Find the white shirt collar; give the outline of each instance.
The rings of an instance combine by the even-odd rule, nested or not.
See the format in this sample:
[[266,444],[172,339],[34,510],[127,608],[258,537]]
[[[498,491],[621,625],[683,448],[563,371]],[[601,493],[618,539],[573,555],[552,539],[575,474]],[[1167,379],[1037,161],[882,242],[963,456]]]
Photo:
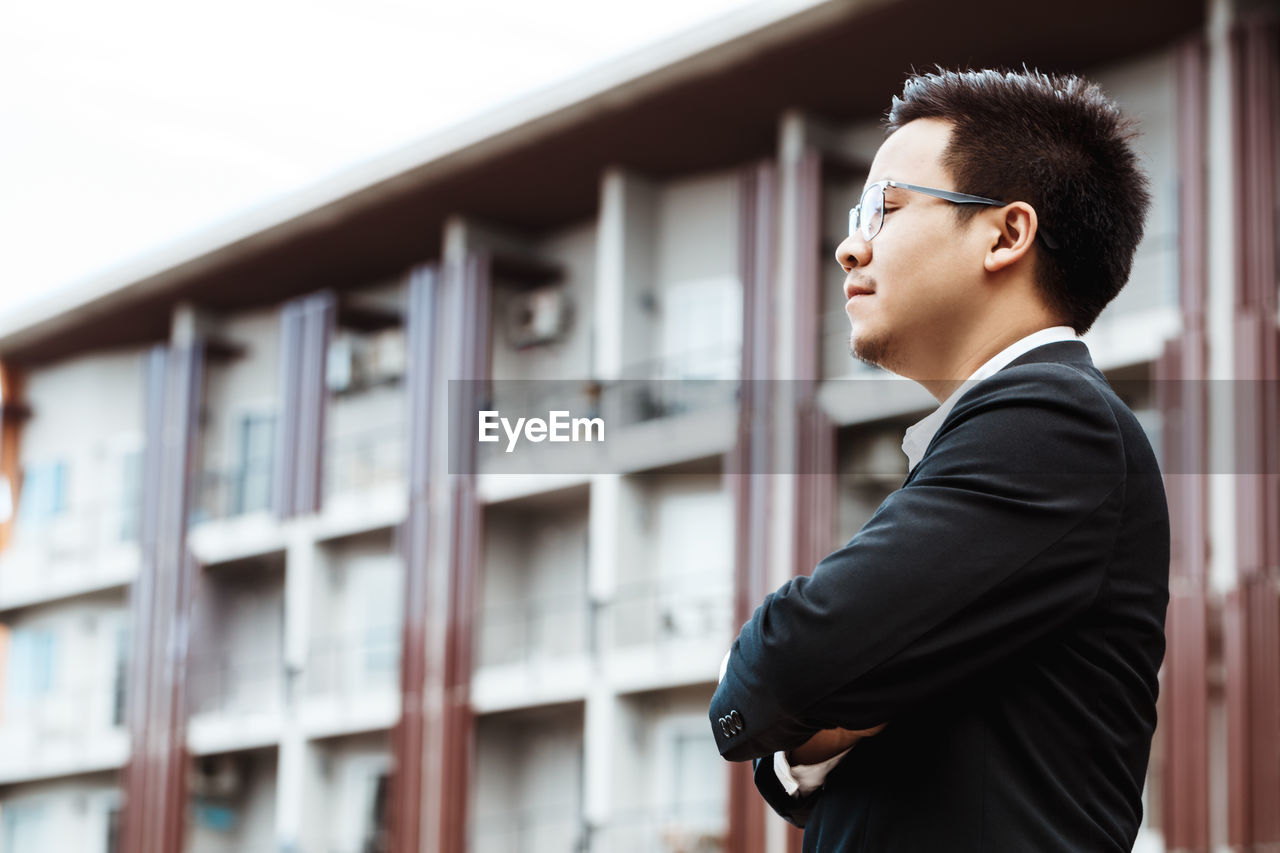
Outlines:
[[1050,343],[1081,340],[1070,326],[1056,326],[1037,331],[1015,342],[998,353],[982,365],[947,397],[936,410],[907,429],[901,446],[907,457],[910,471],[919,463],[933,438],[951,411],[965,392],[981,381],[991,376],[1028,351]]

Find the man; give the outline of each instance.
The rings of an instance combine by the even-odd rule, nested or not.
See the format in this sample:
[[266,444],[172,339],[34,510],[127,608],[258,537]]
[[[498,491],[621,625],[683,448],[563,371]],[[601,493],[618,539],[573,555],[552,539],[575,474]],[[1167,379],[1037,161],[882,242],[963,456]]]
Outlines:
[[805,851],[1130,851],[1141,819],[1141,796],[1153,731],[1168,590],[1169,528],[1161,477],[1146,436],[1077,340],[1127,280],[1150,200],[1126,123],[1097,87],[1074,77],[980,71],[915,75],[895,100],[848,237],[839,247],[854,356],[922,383],[941,405],[907,432],[908,477],[846,546],[765,598],[733,644],[709,710],[715,739],[725,759],[756,760],[756,784],[772,808],[804,830]]

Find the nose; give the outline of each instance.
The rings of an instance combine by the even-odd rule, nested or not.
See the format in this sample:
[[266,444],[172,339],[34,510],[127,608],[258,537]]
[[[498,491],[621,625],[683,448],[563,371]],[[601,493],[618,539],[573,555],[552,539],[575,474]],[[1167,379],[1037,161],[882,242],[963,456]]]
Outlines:
[[860,235],[855,234],[847,237],[837,246],[835,254],[836,261],[846,273],[859,266],[864,266],[870,262],[871,252],[870,243],[862,239]]

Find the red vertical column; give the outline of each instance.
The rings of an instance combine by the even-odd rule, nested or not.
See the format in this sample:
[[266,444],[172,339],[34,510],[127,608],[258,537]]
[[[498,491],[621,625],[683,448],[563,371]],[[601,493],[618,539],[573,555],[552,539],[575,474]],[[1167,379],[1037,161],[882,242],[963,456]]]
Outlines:
[[1240,20],[1231,36],[1236,154],[1236,293],[1235,308],[1237,539],[1239,586],[1229,596],[1224,620],[1228,690],[1229,841],[1250,850],[1280,843],[1280,576],[1280,407],[1280,331],[1277,327],[1276,211],[1277,103],[1280,98],[1280,33],[1274,13],[1264,12]]
[[1181,336],[1169,342],[1155,367],[1156,397],[1164,425],[1163,460],[1172,531],[1169,606],[1166,621],[1167,642],[1160,715],[1160,734],[1163,757],[1163,834],[1170,848],[1205,852],[1209,847],[1208,652],[1209,648],[1206,588],[1207,546],[1207,429],[1205,295],[1205,83],[1203,40],[1197,35],[1177,49],[1177,145],[1181,183],[1179,214]]
[[393,767],[389,788],[389,821],[392,853],[418,853],[421,847],[420,807],[423,789],[424,702],[427,599],[427,568],[430,520],[431,445],[435,430],[434,392],[437,357],[435,343],[440,284],[438,268],[427,265],[412,272],[407,286],[407,336],[406,403],[408,411],[408,512],[399,537],[405,573],[401,661],[401,706],[399,720],[393,734]]
[[[9,495],[0,495],[0,505],[7,499],[14,515],[17,511],[20,471],[18,455],[21,426],[29,414],[23,402],[23,375],[11,365],[0,363],[0,488],[8,488]],[[13,521],[9,519],[0,519],[0,551],[4,550],[10,541]]]
[[[794,422],[792,427],[795,492],[791,522],[794,537],[792,574],[807,574],[830,552],[834,529],[836,432],[833,424],[818,405],[817,390],[821,380],[822,322],[823,300],[820,285],[822,163],[820,153],[808,148],[798,160],[788,165],[795,190],[795,226],[796,267],[789,291],[794,294],[795,328]],[[799,853],[804,831],[788,826],[788,851]]]
[[474,409],[488,374],[490,263],[486,254],[470,254],[462,264],[419,270],[411,277],[409,295],[410,506],[401,538],[406,560],[406,613],[404,635],[402,716],[394,737],[396,753],[392,795],[392,840],[395,853],[464,850],[474,726],[469,694],[472,665],[472,599],[479,555],[481,513],[474,482],[474,446],[468,441],[463,419]]
[[[740,266],[743,295],[743,336],[737,443],[726,461],[733,493],[735,520],[735,585],[734,612],[738,625],[747,620],[767,592],[771,469],[772,367],[773,339],[771,327],[772,315],[774,248],[776,229],[776,171],[772,164],[763,163],[745,170],[741,179]],[[734,853],[761,853],[764,849],[764,804],[755,789],[750,763],[736,763],[730,766],[728,849]]]
[[282,307],[279,326],[280,410],[277,420],[275,463],[273,475],[273,507],[278,518],[317,512],[320,508],[325,417],[327,408],[326,369],[329,344],[336,320],[336,298],[332,292],[323,291],[291,300]]
[[457,401],[450,414],[450,435],[457,440],[450,457],[456,471],[450,475],[453,529],[448,565],[450,594],[441,715],[444,724],[439,751],[442,771],[440,850],[459,851],[466,849],[466,822],[473,753],[474,721],[469,692],[472,669],[474,591],[482,540],[482,514],[475,483],[475,445],[468,437],[489,376],[491,261],[486,253],[471,253],[464,262],[457,299],[456,328],[461,329],[456,355],[457,394],[450,397]]
[[186,788],[187,651],[197,566],[186,546],[191,477],[198,439],[197,429],[203,382],[204,348],[198,340],[153,349],[146,363],[146,449],[144,455],[140,570],[132,588],[133,650],[130,658],[128,720],[133,753],[123,775],[125,803],[121,848],[135,853],[179,853],[183,846]]

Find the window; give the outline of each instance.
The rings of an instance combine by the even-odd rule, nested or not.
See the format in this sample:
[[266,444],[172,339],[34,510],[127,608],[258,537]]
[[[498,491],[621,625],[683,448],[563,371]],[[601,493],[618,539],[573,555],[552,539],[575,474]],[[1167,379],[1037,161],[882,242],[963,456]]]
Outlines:
[[399,609],[401,582],[401,570],[396,558],[379,558],[367,563],[362,562],[353,573],[353,607],[352,616],[359,643],[355,683],[367,686],[395,685],[399,671],[401,615]]
[[47,837],[44,804],[39,802],[5,802],[0,810],[0,839],[4,853],[17,853],[50,849]]
[[237,468],[233,473],[233,501],[232,514],[241,514],[264,510],[270,508],[272,471],[274,452],[275,418],[274,413],[249,413],[241,418],[238,432],[239,440]]
[[119,853],[122,814],[119,806],[112,806],[107,810],[106,819],[106,830],[105,849],[106,853]]
[[128,628],[122,625],[116,630],[116,650],[114,670],[111,722],[113,726],[120,726],[125,724],[127,686],[128,682],[128,665],[130,637],[130,632]]
[[738,377],[743,318],[741,285],[735,278],[726,277],[678,283],[670,287],[665,296],[662,337],[663,376],[669,379],[734,379]]
[[13,631],[10,644],[10,664],[8,671],[6,698],[19,707],[29,704],[51,693],[54,689],[57,650],[56,635],[49,628],[20,628]]
[[716,827],[722,820],[726,810],[725,785],[725,765],[715,752],[709,750],[705,736],[701,733],[680,731],[673,735],[672,784],[671,815],[677,822],[698,827]]
[[142,506],[142,453],[139,449],[125,453],[121,458],[121,469],[120,473],[122,486],[120,498],[120,523],[118,531],[118,542],[137,542],[140,537],[140,526]]
[[388,853],[390,846],[387,818],[388,772],[380,772],[371,779],[371,796],[367,802],[364,820],[365,828],[362,842],[361,853]]
[[28,466],[23,473],[19,510],[19,521],[25,526],[42,526],[67,511],[67,494],[68,466],[65,461],[59,461]]

